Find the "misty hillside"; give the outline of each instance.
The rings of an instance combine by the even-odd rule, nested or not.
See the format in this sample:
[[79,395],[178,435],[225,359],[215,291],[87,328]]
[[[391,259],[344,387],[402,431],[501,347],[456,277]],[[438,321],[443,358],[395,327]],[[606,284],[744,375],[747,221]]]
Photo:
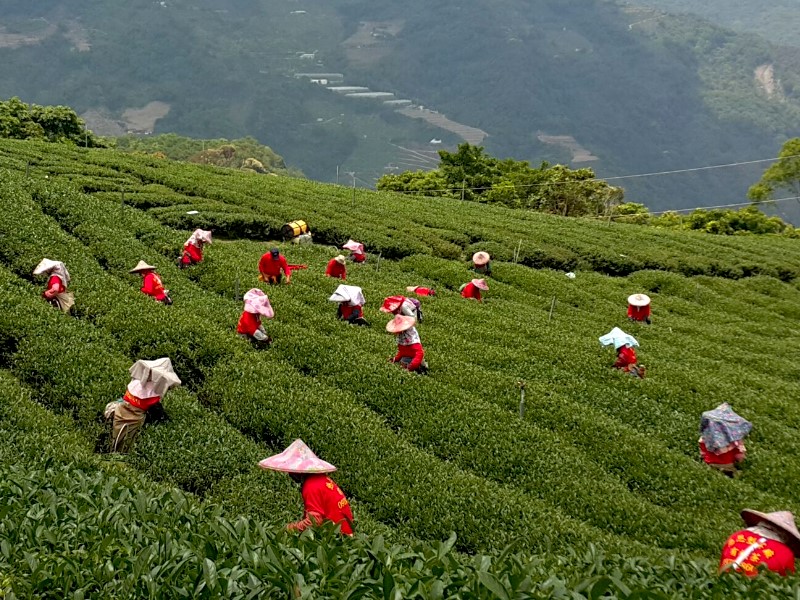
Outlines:
[[[251,0],[132,0],[123,4],[88,0],[79,4],[48,0],[5,7],[0,20],[0,97],[16,95],[28,102],[73,105],[98,134],[171,132],[198,137],[236,138],[253,135],[311,178],[369,187],[384,173],[435,166],[438,148],[453,148],[464,139],[484,146],[494,155],[591,167],[606,177],[754,160],[775,156],[784,140],[800,133],[796,57],[785,49],[775,49],[761,38],[725,30],[691,16],[672,17],[648,8],[599,0],[570,0],[437,2],[369,0],[295,1]],[[758,165],[619,181],[630,199],[657,209],[743,202],[746,188],[758,179],[765,165]]]

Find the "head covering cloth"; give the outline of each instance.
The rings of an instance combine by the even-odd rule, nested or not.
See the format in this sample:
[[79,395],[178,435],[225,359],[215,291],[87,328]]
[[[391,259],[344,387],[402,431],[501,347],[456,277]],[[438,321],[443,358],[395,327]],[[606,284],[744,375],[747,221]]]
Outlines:
[[364,306],[366,301],[361,287],[342,284],[338,286],[334,293],[329,297],[329,301],[336,302],[346,302],[351,306]]
[[33,275],[42,275],[47,274],[54,275],[60,278],[65,288],[70,280],[70,276],[63,262],[44,258],[33,271]]
[[195,246],[200,247],[204,244],[212,244],[212,231],[204,230],[197,228],[191,235],[188,239],[186,243],[191,244]]
[[274,312],[268,297],[260,288],[253,288],[244,294],[244,310],[252,314],[258,314],[268,318],[273,318]]
[[490,262],[490,256],[487,252],[483,251],[478,251],[472,255],[472,260],[475,265],[480,266],[485,265]]
[[365,254],[364,245],[351,239],[349,239],[341,248],[349,250],[355,254]]
[[381,312],[388,313],[392,313],[401,307],[406,300],[405,296],[392,296],[385,298],[382,305],[379,309]]
[[752,423],[735,413],[727,403],[722,403],[714,409],[702,413],[700,427],[701,435],[707,450],[714,453],[718,453],[735,442],[742,440],[749,434],[752,428]]
[[140,381],[143,384],[150,383],[149,388],[153,390],[154,394],[158,396],[162,396],[172,387],[180,385],[181,381],[174,372],[170,358],[166,357],[153,360],[138,360],[130,367],[129,372],[132,379]]
[[599,337],[599,342],[605,346],[613,344],[615,349],[618,349],[623,346],[634,347],[640,346],[634,337],[626,333],[616,326],[609,333],[603,336]]
[[293,443],[282,452],[262,460],[258,464],[260,468],[289,473],[305,474],[318,473],[330,473],[336,471],[336,467],[316,456],[312,450],[300,439],[296,439]]

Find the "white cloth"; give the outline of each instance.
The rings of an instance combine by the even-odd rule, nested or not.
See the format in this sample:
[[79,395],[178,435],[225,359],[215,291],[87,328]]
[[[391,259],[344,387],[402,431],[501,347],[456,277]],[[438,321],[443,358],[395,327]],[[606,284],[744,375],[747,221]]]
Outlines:
[[161,396],[156,391],[155,385],[151,382],[146,382],[144,383],[137,379],[133,379],[127,386],[127,391],[137,398],[143,399]]
[[351,306],[364,306],[366,301],[361,287],[342,284],[338,286],[336,290],[329,299],[329,301],[338,302],[346,302]]
[[212,232],[210,231],[200,229],[196,229],[191,235],[188,239],[186,243],[191,244],[201,249],[203,244],[212,244]]
[[406,297],[400,307],[399,314],[416,318],[417,316],[416,309],[416,305],[407,298]]
[[617,349],[623,346],[634,347],[638,347],[639,345],[638,341],[632,336],[626,333],[616,326],[607,334],[599,338],[600,343],[605,346],[613,344],[615,349]]
[[168,357],[158,359],[149,361],[144,360],[140,360],[133,364],[129,370],[132,380],[138,380],[141,386],[151,383],[153,388],[148,388],[150,395],[145,397],[157,396],[161,397],[172,387],[180,385],[181,381],[174,372],[171,361]]
[[398,345],[412,345],[417,343],[421,343],[420,337],[415,327],[412,326],[408,329],[398,334],[397,335],[397,341]]
[[70,280],[69,274],[63,262],[51,260],[46,258],[44,258],[33,271],[33,275],[38,275],[49,274],[57,276],[61,279],[64,286],[66,287]]

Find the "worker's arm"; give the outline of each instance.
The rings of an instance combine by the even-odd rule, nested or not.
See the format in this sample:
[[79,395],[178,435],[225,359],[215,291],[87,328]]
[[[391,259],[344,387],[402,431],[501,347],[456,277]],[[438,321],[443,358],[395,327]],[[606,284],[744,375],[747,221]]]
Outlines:
[[51,277],[48,283],[49,287],[45,290],[43,294],[45,298],[50,299],[54,298],[63,291],[63,287],[61,281],[58,277]]
[[321,514],[314,512],[307,512],[305,518],[299,521],[287,524],[287,530],[301,532],[311,526],[318,526],[322,524],[323,518]]
[[411,361],[406,368],[410,371],[417,370],[420,366],[423,360],[424,356],[424,351],[421,344],[414,344],[409,348],[413,349],[414,353]]
[[281,256],[279,260],[280,266],[284,273],[286,278],[286,283],[289,284],[291,280],[291,271],[285,258],[285,257]]

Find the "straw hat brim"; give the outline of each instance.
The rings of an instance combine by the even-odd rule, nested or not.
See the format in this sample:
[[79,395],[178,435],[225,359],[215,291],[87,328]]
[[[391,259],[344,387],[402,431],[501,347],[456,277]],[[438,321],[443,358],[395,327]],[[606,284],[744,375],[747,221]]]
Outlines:
[[480,266],[487,264],[490,260],[490,255],[484,251],[480,251],[473,254],[472,259],[473,263]]
[[148,264],[144,261],[140,260],[134,268],[129,271],[131,273],[136,273],[151,270],[156,270],[156,267]]
[[650,297],[644,294],[633,294],[628,297],[628,303],[633,306],[641,307],[649,305],[651,301]]
[[346,261],[345,257],[342,255],[338,255],[332,259],[341,265],[344,265]]
[[409,329],[415,325],[416,321],[413,317],[401,315],[397,315],[394,319],[388,322],[386,326],[386,330],[391,333],[401,333]]
[[794,524],[783,522],[775,518],[775,513],[765,513],[749,509],[745,509],[741,511],[741,517],[748,526],[753,526],[765,521],[784,532],[787,536],[787,542],[795,555],[800,557],[800,532]]
[[488,290],[488,286],[483,279],[474,279],[470,282],[476,287],[481,290],[486,291]]

